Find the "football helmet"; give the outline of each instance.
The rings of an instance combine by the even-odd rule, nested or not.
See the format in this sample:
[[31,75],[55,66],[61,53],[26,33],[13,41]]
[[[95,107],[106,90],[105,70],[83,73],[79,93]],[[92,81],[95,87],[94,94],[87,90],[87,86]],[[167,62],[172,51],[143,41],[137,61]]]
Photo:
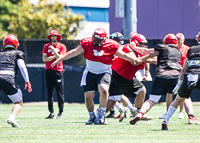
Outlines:
[[112,33],[109,38],[114,40],[118,42],[119,44],[123,44],[124,42],[123,35],[121,33],[117,32],[113,33]]
[[196,36],[197,43],[198,42],[200,42],[200,30]]
[[184,41],[185,38],[183,34],[181,33],[177,33],[176,36],[178,39],[183,39]]
[[91,41],[93,41],[93,45],[96,47],[98,47],[102,45],[107,36],[107,34],[105,30],[106,29],[100,28],[99,28],[95,30],[92,36],[93,40]]
[[50,33],[47,38],[51,41],[51,37],[49,36],[53,35],[57,35],[58,36],[57,41],[60,41],[62,37],[61,36],[57,30],[51,30]]
[[3,45],[5,49],[8,48],[12,48],[17,49],[19,45],[19,41],[15,35],[11,34],[7,35],[3,40]]
[[142,45],[149,43],[148,42],[145,37],[144,35],[140,34],[133,34],[131,37],[130,42],[135,42],[136,46],[144,47]]
[[164,44],[169,45],[176,47],[178,43],[178,39],[177,38],[174,34],[170,33],[171,34],[168,34],[164,37],[163,42]]

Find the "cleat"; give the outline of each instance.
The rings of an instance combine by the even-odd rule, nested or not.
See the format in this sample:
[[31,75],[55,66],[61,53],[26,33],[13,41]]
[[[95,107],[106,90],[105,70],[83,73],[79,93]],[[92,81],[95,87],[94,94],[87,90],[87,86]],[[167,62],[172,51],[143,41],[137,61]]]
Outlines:
[[19,127],[15,119],[7,119],[7,123],[11,125],[13,127]]
[[47,119],[54,119],[54,113],[50,113],[48,117],[44,118]]
[[148,120],[152,120],[153,118],[153,117],[145,115],[143,115],[141,119],[142,120],[147,121]]
[[135,117],[137,114],[137,108],[134,108],[134,107],[130,109],[131,115],[133,117]]
[[128,110],[128,109],[129,108],[125,107],[122,106],[120,110],[120,115],[119,122],[122,122],[125,117],[126,113]]
[[167,114],[167,111],[166,113],[159,117],[159,119],[164,119]]
[[92,118],[90,115],[90,117],[86,123],[86,125],[92,125],[94,123],[95,119],[95,114]]
[[114,117],[114,119],[119,119],[120,117],[120,113],[119,115]]
[[162,124],[162,130],[168,130],[168,126],[166,121],[163,121]]
[[101,113],[101,112],[99,108],[97,108],[96,115],[96,119],[95,117],[94,124],[97,125],[107,125],[108,123],[105,119],[105,113]]
[[193,117],[189,116],[189,123],[187,124],[200,124],[200,123],[196,118],[196,116]]
[[57,119],[62,119],[62,115],[63,114],[59,113],[56,118]]
[[104,118],[114,118],[115,116],[115,114],[111,113],[109,114]]
[[134,124],[132,125],[136,124],[136,121],[137,123],[140,119],[141,121],[142,115],[143,114],[139,113],[130,121],[130,124]]
[[184,116],[182,112],[179,112],[178,117],[180,119],[184,119]]

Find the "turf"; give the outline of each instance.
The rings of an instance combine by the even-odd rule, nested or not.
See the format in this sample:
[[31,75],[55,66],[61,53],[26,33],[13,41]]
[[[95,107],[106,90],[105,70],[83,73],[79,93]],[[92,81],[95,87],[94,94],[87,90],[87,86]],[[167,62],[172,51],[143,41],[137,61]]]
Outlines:
[[[184,113],[185,119],[177,119],[178,110],[174,115],[170,121],[169,126],[170,131],[161,131],[161,126],[162,120],[157,118],[164,113],[166,108],[164,105],[157,105],[152,108],[147,114],[153,116],[154,119],[150,121],[143,121],[139,122],[135,125],[129,125],[130,118],[129,117],[130,113],[128,113],[128,119],[124,119],[120,124],[117,119],[107,119],[109,125],[84,125],[88,118],[88,114],[84,104],[71,104],[65,105],[65,109],[63,115],[63,119],[59,120],[57,119],[53,119],[45,120],[44,118],[49,114],[47,110],[47,106],[43,105],[24,105],[22,110],[18,116],[17,121],[21,128],[13,128],[5,122],[9,115],[12,108],[12,104],[4,104],[0,106],[0,142],[2,143],[6,142],[19,143],[32,143],[39,142],[43,143],[70,142],[83,142],[87,143],[102,142],[104,143],[109,142],[117,143],[124,142],[122,143],[139,142],[151,142],[155,143],[160,142],[200,142],[200,125],[188,125],[188,119],[185,112]],[[197,116],[200,120],[200,115],[199,110],[200,106],[194,105],[194,110]],[[58,110],[56,104],[55,107],[55,114]],[[118,111],[115,112],[118,114]]]

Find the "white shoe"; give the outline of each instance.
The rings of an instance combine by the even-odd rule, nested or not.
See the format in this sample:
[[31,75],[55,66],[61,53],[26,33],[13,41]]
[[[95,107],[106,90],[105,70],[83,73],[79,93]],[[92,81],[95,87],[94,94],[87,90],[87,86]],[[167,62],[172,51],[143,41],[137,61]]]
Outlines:
[[131,117],[135,117],[137,113],[137,108],[134,107],[130,109],[131,115]]
[[180,119],[184,119],[184,116],[182,112],[179,112],[178,117]]
[[9,119],[8,117],[7,122],[9,124],[13,126],[11,127],[19,127],[19,126],[16,121],[15,119]]
[[160,119],[164,119],[167,114],[166,112],[164,115],[163,113],[163,115],[158,118]]
[[126,113],[128,110],[128,108],[123,106],[122,106],[120,110],[120,115],[119,122],[122,122],[124,118]]

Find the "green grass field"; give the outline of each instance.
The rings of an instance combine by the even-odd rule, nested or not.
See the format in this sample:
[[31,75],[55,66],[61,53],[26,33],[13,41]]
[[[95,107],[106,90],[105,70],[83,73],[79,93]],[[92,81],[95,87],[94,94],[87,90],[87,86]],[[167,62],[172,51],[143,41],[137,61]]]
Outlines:
[[[65,109],[63,115],[63,119],[61,120],[56,119],[50,120],[43,119],[49,114],[47,110],[47,106],[43,105],[24,105],[22,110],[18,116],[17,119],[20,128],[13,128],[5,122],[9,115],[12,108],[12,104],[4,104],[0,106],[0,143],[8,142],[17,143],[32,143],[39,142],[43,143],[66,142],[82,142],[89,143],[100,142],[107,143],[105,142],[121,143],[128,142],[126,143],[135,142],[151,142],[155,143],[160,142],[181,142],[200,142],[200,125],[188,125],[188,119],[184,111],[185,119],[177,119],[178,110],[174,115],[170,121],[169,126],[170,131],[161,131],[161,126],[162,120],[157,118],[164,113],[166,109],[164,105],[157,105],[153,107],[151,111],[146,114],[151,115],[154,119],[150,121],[143,121],[139,122],[135,125],[129,125],[130,118],[124,120],[123,122],[119,123],[117,119],[107,119],[109,125],[84,125],[88,118],[88,114],[84,104],[71,104],[65,105]],[[195,104],[194,108],[195,113],[200,120],[200,111],[199,113],[200,106],[196,105]],[[54,108],[57,115],[58,108],[55,104]],[[115,108],[117,114],[119,113]],[[128,117],[130,114],[128,111]]]

